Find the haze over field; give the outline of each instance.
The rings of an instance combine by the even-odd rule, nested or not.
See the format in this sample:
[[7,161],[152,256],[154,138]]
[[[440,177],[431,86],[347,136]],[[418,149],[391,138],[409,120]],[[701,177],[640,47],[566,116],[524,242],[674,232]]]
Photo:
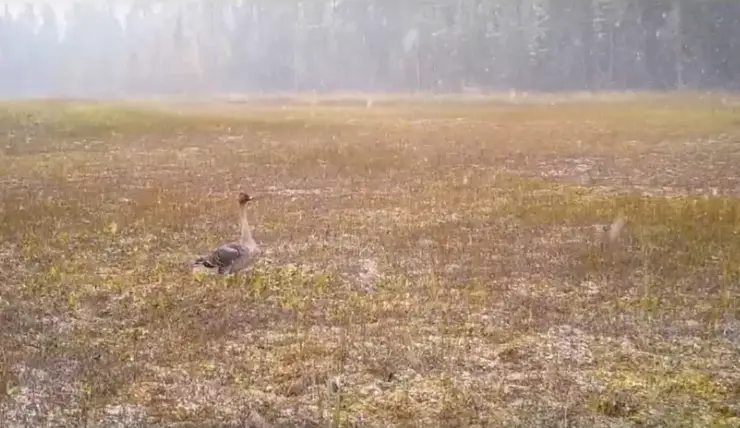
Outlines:
[[4,14],[0,11],[0,96],[99,95],[114,96],[140,93],[284,92],[297,91],[390,91],[455,92],[465,90],[599,90],[687,88],[738,88],[740,77],[740,2],[720,0],[695,1],[579,0],[445,0],[406,2],[382,0],[325,0],[280,2],[264,0],[187,1],[132,1],[24,2],[7,0]]

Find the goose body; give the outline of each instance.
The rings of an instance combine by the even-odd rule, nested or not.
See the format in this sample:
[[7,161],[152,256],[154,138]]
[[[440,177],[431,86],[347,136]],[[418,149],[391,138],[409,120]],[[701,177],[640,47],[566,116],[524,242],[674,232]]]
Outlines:
[[254,261],[259,252],[257,249],[249,249],[237,242],[232,242],[219,247],[208,256],[198,258],[195,265],[201,265],[206,268],[217,270],[219,274],[225,274],[236,273],[250,266]]
[[220,274],[228,274],[237,273],[251,266],[262,251],[255,241],[252,236],[246,213],[246,203],[253,199],[247,194],[243,192],[239,194],[240,214],[240,240],[222,245],[216,249],[211,254],[195,259],[194,266],[202,266],[208,269],[217,271]]

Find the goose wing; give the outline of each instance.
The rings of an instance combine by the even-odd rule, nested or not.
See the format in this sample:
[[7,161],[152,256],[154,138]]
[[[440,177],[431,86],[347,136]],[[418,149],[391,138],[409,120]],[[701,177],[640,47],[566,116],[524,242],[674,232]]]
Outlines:
[[208,256],[204,257],[198,260],[207,268],[217,268],[221,271],[227,268],[246,254],[246,249],[237,243],[231,243],[220,246]]

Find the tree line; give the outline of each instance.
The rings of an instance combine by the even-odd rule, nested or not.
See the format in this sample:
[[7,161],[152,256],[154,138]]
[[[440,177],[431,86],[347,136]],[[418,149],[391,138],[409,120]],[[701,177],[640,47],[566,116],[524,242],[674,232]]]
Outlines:
[[193,0],[177,2],[131,0],[127,1],[77,1],[60,8],[53,2],[28,2],[20,8],[7,2],[0,16],[0,96],[53,96],[58,95],[115,96],[124,94],[319,91],[376,91],[453,92],[469,90],[595,90],[703,88],[740,89],[740,1],[722,0],[319,0],[274,1],[270,0]]

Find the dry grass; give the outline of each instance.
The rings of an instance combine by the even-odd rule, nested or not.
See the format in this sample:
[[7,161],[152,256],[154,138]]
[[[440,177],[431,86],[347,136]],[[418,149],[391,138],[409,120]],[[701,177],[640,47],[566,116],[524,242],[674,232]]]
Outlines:
[[[253,426],[457,426],[737,426],[740,422],[740,227],[740,108],[715,97],[642,95],[612,101],[590,100],[509,103],[502,99],[427,101],[378,96],[370,109],[362,99],[264,102],[144,102],[37,101],[0,104],[0,326],[0,418],[6,426],[99,426],[189,423],[198,427],[250,422]],[[235,194],[243,188],[260,196],[251,213],[258,240],[270,251],[251,273],[233,279],[193,276],[184,262],[237,235]],[[604,228],[621,214],[628,222],[616,242],[604,242]]]

